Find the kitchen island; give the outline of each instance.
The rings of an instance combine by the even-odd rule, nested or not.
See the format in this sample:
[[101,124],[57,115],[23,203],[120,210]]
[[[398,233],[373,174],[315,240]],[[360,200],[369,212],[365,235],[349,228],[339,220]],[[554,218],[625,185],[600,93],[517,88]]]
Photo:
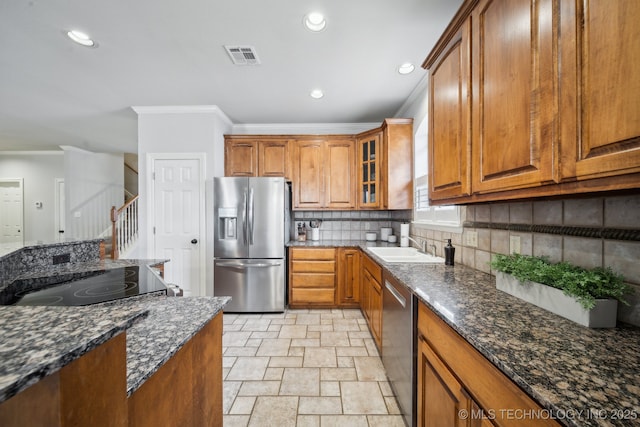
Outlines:
[[[148,294],[85,306],[58,307],[46,306],[0,306],[0,425],[149,425],[164,421],[197,425],[205,421],[207,425],[221,425],[222,379],[221,353],[222,311],[230,297],[170,297],[154,292]],[[81,277],[87,272],[133,266],[159,266],[166,260],[86,260],[82,262],[24,272],[11,281],[5,281],[2,291],[10,294],[15,287],[37,289],[48,284]],[[144,276],[146,280],[163,282],[158,274],[151,273]]]
[[[129,406],[138,391],[180,353],[200,332],[217,319],[216,327],[220,336],[222,311],[229,297],[199,297],[177,298],[161,296],[140,296],[84,307],[0,307],[0,402],[10,402],[12,397],[23,391],[28,391],[30,386],[53,375],[113,339],[126,334],[126,368],[121,395],[129,398]],[[193,354],[193,358],[207,361],[218,356],[220,376],[219,381],[213,381],[213,386],[221,386],[221,348],[218,355]],[[177,405],[172,390],[157,390],[170,400],[169,405]],[[3,404],[0,403],[0,424],[7,425],[3,416]],[[181,373],[188,377],[188,372],[183,365]],[[216,368],[213,364],[202,369]],[[157,412],[158,405],[152,408]],[[220,412],[214,416],[222,417]]]

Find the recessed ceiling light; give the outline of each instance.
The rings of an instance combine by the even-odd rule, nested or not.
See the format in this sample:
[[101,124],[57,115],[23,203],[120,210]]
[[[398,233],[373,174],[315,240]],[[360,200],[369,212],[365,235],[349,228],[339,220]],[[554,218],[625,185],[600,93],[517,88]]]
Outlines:
[[89,47],[97,47],[97,45],[86,33],[76,30],[71,30],[66,33],[69,38],[75,42],[84,46]]
[[398,69],[398,72],[401,74],[405,75],[410,73],[414,71],[415,67],[413,64],[409,63],[405,63],[401,65],[400,65]]
[[305,27],[311,31],[316,32],[323,31],[326,27],[326,20],[322,14],[315,12],[307,14],[304,18],[304,23]]
[[319,89],[315,89],[310,92],[310,96],[315,99],[319,99],[323,97],[324,95],[323,91]]

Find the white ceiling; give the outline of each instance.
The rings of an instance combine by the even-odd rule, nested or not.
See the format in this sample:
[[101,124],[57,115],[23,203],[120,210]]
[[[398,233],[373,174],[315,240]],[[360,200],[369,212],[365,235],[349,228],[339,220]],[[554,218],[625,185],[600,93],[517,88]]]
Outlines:
[[[71,145],[95,151],[136,152],[137,128],[133,106],[217,105],[235,123],[269,124],[278,123],[344,123],[377,122],[394,115],[425,74],[421,64],[461,4],[460,0],[20,0],[0,0],[0,150],[36,150],[57,149],[59,145]],[[240,67],[232,64],[222,45],[250,45],[256,48],[261,65]],[[312,34],[302,26],[303,16],[313,10],[325,13],[328,22],[326,31]],[[63,34],[70,29],[79,29],[91,35],[100,44],[98,48],[86,48],[72,42]],[[405,77],[396,72],[398,65],[408,61],[416,64],[416,71]],[[310,99],[309,92],[315,88],[324,89],[325,97],[319,100]]]

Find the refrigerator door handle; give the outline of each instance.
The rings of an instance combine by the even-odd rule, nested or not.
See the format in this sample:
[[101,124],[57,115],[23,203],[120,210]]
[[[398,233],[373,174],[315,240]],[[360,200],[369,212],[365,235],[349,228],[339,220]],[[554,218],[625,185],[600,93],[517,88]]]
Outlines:
[[245,189],[243,193],[243,197],[242,218],[242,222],[243,240],[245,247],[247,244],[247,196],[247,190]]
[[254,244],[254,189],[250,187],[249,194],[249,209],[248,207],[249,215],[249,244],[252,245]]
[[277,262],[267,263],[254,263],[232,262],[220,262],[215,265],[222,267],[246,268],[251,268],[258,267],[256,268],[276,267],[282,265],[282,262],[278,261]]

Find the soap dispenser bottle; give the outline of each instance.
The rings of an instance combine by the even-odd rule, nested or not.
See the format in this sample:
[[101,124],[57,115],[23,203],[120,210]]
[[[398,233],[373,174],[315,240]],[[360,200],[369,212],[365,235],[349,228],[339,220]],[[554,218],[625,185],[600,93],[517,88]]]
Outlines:
[[451,239],[447,239],[447,244],[444,248],[445,256],[445,265],[448,265],[453,266],[454,264],[455,251],[455,247],[453,247],[451,243]]

